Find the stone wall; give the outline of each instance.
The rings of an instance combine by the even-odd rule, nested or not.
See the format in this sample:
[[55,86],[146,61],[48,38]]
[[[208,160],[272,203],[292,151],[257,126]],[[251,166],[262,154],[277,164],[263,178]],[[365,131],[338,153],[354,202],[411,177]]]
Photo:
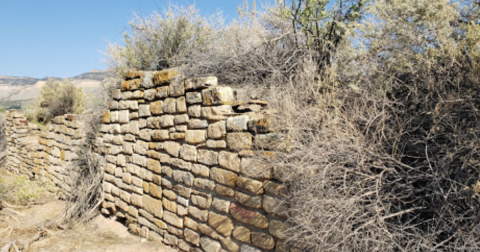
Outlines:
[[59,189],[69,190],[71,183],[69,166],[77,157],[75,153],[77,148],[84,142],[84,135],[81,129],[83,124],[80,116],[76,115],[68,115],[55,117],[51,124],[41,131],[39,126],[28,122],[24,115],[15,110],[10,110],[7,115],[6,120],[7,152],[7,169],[13,172],[26,175],[31,178],[35,178],[55,185]]
[[275,150],[281,149],[282,136],[274,132],[268,112],[263,110],[266,103],[259,101],[249,101],[228,87],[218,87],[216,77],[197,78],[182,80],[174,69],[157,72],[134,72],[127,75],[121,89],[114,91],[110,109],[105,114],[100,136],[97,142],[97,152],[102,154],[106,160],[104,180],[105,201],[102,209],[102,213],[124,218],[131,231],[147,238],[161,240],[184,251],[284,251],[282,243],[285,213],[280,200],[286,189],[277,179],[276,170],[261,160],[275,157]]

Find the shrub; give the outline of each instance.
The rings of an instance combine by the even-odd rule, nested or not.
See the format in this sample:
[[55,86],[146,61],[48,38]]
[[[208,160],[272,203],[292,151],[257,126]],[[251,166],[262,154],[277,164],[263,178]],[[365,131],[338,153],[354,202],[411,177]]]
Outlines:
[[130,22],[131,30],[131,34],[127,33],[124,34],[124,46],[110,43],[107,48],[108,63],[112,67],[116,69],[118,73],[124,73],[130,70],[159,70],[177,66],[194,52],[207,50],[212,46],[212,42],[217,36],[217,30],[214,28],[218,21],[216,14],[208,19],[200,16],[197,9],[192,5],[185,8],[171,5],[167,9],[160,14],[154,12],[149,18],[144,18],[138,15]]
[[56,116],[67,114],[77,114],[82,112],[84,108],[84,94],[82,89],[76,87],[71,81],[60,81],[51,79],[43,86],[39,97],[35,99],[34,103],[30,104],[26,107],[25,114],[30,119],[42,123],[48,122]]

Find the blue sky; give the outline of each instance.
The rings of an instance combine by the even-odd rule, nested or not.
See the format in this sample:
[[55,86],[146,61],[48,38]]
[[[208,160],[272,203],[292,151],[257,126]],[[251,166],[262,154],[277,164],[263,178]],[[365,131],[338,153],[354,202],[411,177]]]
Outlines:
[[128,21],[132,19],[134,12],[149,16],[154,10],[160,11],[170,3],[181,5],[192,3],[205,15],[212,14],[219,8],[227,17],[236,17],[236,7],[245,0],[198,0],[194,1],[180,0],[175,1],[157,0],[79,0],[75,1],[65,0],[0,0],[0,75],[23,76],[42,78],[47,76],[64,77],[71,77],[95,69],[102,70],[108,67],[101,61],[108,41],[121,42],[123,32],[128,31]]

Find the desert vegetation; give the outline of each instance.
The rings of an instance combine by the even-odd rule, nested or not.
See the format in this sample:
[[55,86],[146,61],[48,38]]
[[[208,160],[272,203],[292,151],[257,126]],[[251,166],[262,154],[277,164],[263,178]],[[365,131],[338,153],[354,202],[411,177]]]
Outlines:
[[25,110],[25,113],[29,120],[44,123],[51,121],[56,116],[67,114],[77,114],[83,112],[85,106],[84,99],[84,94],[82,89],[75,86],[72,82],[66,81],[62,81],[51,79],[45,84],[41,90],[40,96],[37,97],[34,102],[28,105]]
[[372,0],[292,0],[261,8],[245,5],[239,8],[239,18],[228,24],[221,23],[221,16],[202,17],[194,7],[170,7],[164,13],[134,20],[123,44],[110,44],[107,51],[111,65],[120,75],[130,70],[156,70],[178,66],[187,75],[214,74],[224,84],[251,85],[262,89],[271,109],[277,109],[278,122],[289,136],[291,149],[272,161],[284,173],[283,180],[288,186],[289,194],[284,201],[289,211],[287,238],[290,244],[304,251],[475,251],[480,247],[479,151],[480,74],[480,2],[463,0]]

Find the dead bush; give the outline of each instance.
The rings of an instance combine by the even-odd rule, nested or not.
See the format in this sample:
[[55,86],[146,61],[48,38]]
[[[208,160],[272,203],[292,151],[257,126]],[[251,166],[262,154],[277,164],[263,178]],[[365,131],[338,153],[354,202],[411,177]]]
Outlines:
[[69,172],[72,182],[70,190],[65,193],[67,205],[65,214],[62,221],[71,222],[87,222],[99,214],[99,207],[103,200],[103,189],[102,185],[103,179],[103,171],[99,163],[99,157],[94,151],[94,145],[102,120],[102,113],[97,112],[84,117],[85,128],[85,140],[80,148],[75,151],[79,158],[67,168]]
[[35,121],[40,123],[44,123],[49,121],[55,117],[66,114],[80,114],[84,109],[84,94],[82,89],[76,87],[71,81],[60,81],[51,79],[42,88],[40,95],[35,101],[27,106],[25,110],[25,114],[29,120]]

